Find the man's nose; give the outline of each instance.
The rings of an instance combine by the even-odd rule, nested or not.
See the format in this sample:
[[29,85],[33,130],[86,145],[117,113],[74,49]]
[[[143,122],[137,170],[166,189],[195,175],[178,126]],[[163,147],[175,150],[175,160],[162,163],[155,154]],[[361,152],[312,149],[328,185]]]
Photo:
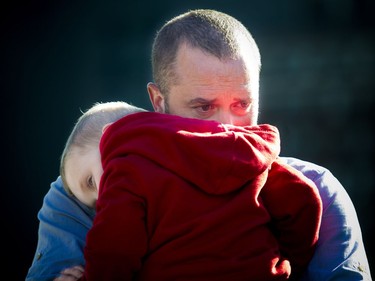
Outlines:
[[230,112],[226,111],[222,111],[221,113],[220,111],[217,117],[217,121],[224,124],[230,124],[234,125],[234,122],[236,119]]

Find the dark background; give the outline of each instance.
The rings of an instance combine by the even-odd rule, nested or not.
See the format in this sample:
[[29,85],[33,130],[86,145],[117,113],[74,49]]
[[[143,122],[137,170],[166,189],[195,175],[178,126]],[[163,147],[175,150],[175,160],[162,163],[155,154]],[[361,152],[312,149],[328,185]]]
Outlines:
[[12,280],[23,280],[32,261],[37,241],[37,213],[50,184],[58,175],[59,157],[66,139],[81,110],[85,110],[97,101],[124,100],[152,111],[146,90],[146,82],[151,81],[150,62],[151,44],[156,31],[166,20],[189,9],[200,8],[213,8],[231,14],[247,26],[257,41],[262,55],[260,122],[272,123],[279,127],[282,139],[282,155],[297,157],[327,167],[343,184],[356,207],[370,264],[374,272],[375,253],[374,230],[374,129],[373,116],[375,95],[374,70],[375,66],[374,15],[374,0],[309,0],[229,1],[225,0],[205,1],[94,1],[84,3],[77,1],[14,1],[10,4],[1,4],[1,101],[2,139],[4,154],[1,176],[3,186],[2,207],[3,260]]

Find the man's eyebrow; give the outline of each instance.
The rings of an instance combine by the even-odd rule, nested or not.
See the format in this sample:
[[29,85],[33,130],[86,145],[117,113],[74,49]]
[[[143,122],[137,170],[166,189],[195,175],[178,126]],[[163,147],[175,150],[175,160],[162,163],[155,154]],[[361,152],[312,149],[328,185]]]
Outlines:
[[210,104],[215,102],[217,100],[215,99],[210,99],[212,100],[208,99],[200,98],[196,98],[191,100],[187,103],[190,105],[199,104]]

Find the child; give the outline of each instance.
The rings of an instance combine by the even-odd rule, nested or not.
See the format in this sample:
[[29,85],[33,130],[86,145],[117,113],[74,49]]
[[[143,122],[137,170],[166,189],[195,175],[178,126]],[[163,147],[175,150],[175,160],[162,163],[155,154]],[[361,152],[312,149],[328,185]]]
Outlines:
[[224,280],[276,280],[298,279],[310,260],[317,242],[322,210],[322,204],[316,187],[298,172],[278,160],[280,141],[277,129],[270,125],[246,126],[242,127],[146,111],[122,102],[114,102],[95,105],[80,117],[68,140],[61,159],[61,175],[66,189],[88,206],[96,207],[97,212],[92,229],[88,233],[84,252],[86,264],[81,280]]

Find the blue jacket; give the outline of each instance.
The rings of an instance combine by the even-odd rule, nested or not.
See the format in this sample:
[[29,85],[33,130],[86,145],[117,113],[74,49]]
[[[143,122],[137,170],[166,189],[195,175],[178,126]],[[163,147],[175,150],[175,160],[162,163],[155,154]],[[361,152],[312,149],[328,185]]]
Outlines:
[[[328,280],[336,280],[347,281],[363,280],[372,281],[370,270],[362,238],[361,230],[355,209],[349,196],[344,188],[331,172],[323,167],[299,159],[283,157],[284,161],[301,172],[315,183],[319,190],[323,205],[323,214],[317,249],[305,275],[302,281],[313,280],[319,281]],[[25,281],[32,281],[53,280],[64,268],[76,265],[84,265],[83,249],[85,244],[85,238],[88,231],[91,227],[95,211],[91,209],[66,194],[63,188],[60,176],[51,184],[51,188],[46,195],[41,209],[38,214],[39,223],[38,242],[36,252]]]

